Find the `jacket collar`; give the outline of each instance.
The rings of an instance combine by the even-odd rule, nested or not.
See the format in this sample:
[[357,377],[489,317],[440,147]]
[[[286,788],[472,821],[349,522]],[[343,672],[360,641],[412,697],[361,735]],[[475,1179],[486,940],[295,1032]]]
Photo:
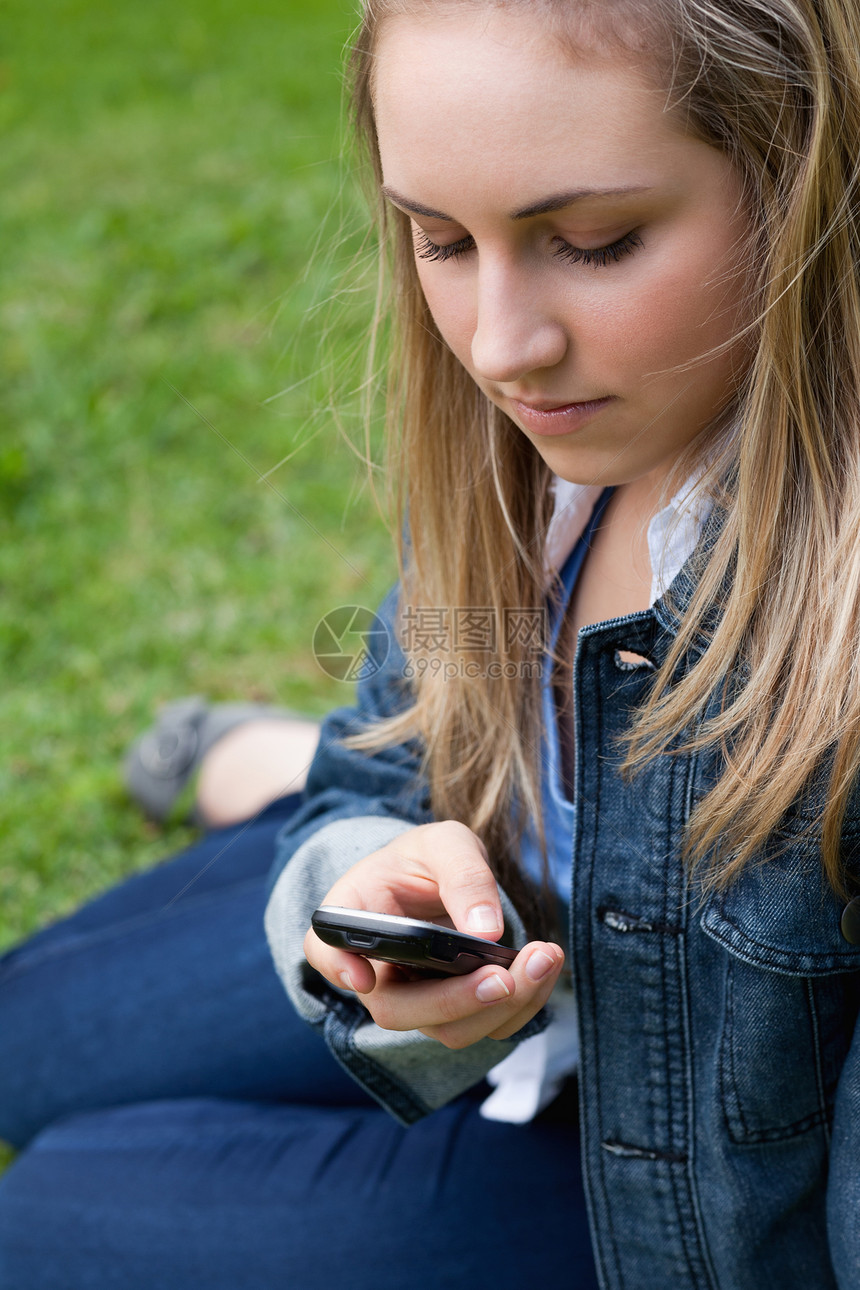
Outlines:
[[[720,506],[695,504],[699,510],[698,537],[693,548],[667,586],[648,610],[634,616],[653,615],[663,629],[674,638],[696,590],[703,571],[725,523],[726,513]],[[585,528],[596,502],[604,490],[602,485],[579,485],[554,477],[554,512],[548,529],[544,552],[544,563],[548,578],[552,576],[562,565]],[[690,477],[667,505],[653,517],[649,526],[649,549],[653,567],[668,531],[687,506],[687,496],[699,477],[698,473]],[[704,653],[719,623],[725,601],[731,588],[733,570],[731,565],[717,598],[710,608],[691,644],[692,651],[697,654]]]
[[[727,511],[715,504],[703,526],[698,542],[670,585],[654,604],[652,610],[662,628],[673,638],[677,635],[681,624],[726,521]],[[700,626],[691,643],[691,651],[699,656],[706,651],[719,624],[733,582],[734,566],[733,561],[727,570],[719,591],[709,607]]]

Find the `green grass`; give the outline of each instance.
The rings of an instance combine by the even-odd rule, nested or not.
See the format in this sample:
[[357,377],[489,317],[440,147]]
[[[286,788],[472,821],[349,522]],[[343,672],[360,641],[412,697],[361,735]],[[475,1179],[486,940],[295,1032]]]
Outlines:
[[375,604],[395,574],[390,542],[365,483],[365,469],[342,441],[326,397],[333,380],[347,426],[359,437],[354,375],[369,304],[365,293],[330,304],[361,238],[362,210],[340,160],[340,62],[355,17],[345,0],[148,1],[114,0],[0,0],[0,416],[0,665],[6,682],[0,697],[0,949],[125,875],[155,862],[191,840],[190,829],[149,825],[123,794],[121,753],[162,701],[190,693],[278,702],[318,714],[351,695],[317,668],[309,644],[318,617],[340,603]]

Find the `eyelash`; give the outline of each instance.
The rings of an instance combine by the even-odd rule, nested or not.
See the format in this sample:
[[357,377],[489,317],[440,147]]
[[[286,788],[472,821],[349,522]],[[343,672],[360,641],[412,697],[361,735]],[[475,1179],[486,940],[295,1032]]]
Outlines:
[[[556,239],[561,243],[553,253],[557,257],[568,262],[603,267],[610,261],[617,262],[622,256],[632,253],[636,246],[642,246],[642,241],[637,232],[632,232],[604,247],[589,249],[576,248],[562,239]],[[473,238],[469,235],[451,244],[443,246],[433,243],[427,234],[415,231],[416,254],[423,259],[442,262],[457,258],[475,247]]]

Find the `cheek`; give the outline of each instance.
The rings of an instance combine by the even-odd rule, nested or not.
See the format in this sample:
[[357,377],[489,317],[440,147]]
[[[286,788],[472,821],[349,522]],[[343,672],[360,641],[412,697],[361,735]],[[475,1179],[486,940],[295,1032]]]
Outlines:
[[[691,253],[680,263],[676,260],[670,269],[661,268],[635,291],[624,297],[605,319],[600,338],[607,352],[612,351],[626,369],[643,377],[652,372],[657,379],[666,368],[692,360],[730,336],[738,321],[735,305],[739,295],[737,286],[720,281],[721,271],[710,257],[706,260]],[[667,373],[665,378],[686,382],[690,380],[692,369],[685,373]]]
[[448,266],[451,271],[444,275],[431,272],[432,268],[417,262],[416,266],[419,282],[429,310],[442,337],[459,360],[468,368],[471,360],[471,344],[475,328],[475,311],[471,292],[466,283],[458,283],[456,266]]

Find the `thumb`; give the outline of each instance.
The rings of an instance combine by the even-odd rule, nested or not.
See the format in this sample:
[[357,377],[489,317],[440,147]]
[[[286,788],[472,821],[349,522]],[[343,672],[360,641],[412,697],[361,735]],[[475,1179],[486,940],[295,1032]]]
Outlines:
[[461,926],[457,919],[458,930],[462,930],[474,935],[483,937],[489,940],[497,940],[502,936],[504,929],[504,920],[500,905],[496,894],[495,902],[474,905],[469,909],[465,921],[465,926]]
[[471,835],[464,846],[464,840],[456,839],[451,846],[444,848],[444,859],[436,874],[440,897],[457,930],[488,939],[498,939],[504,931],[504,920],[497,885],[478,839]]

